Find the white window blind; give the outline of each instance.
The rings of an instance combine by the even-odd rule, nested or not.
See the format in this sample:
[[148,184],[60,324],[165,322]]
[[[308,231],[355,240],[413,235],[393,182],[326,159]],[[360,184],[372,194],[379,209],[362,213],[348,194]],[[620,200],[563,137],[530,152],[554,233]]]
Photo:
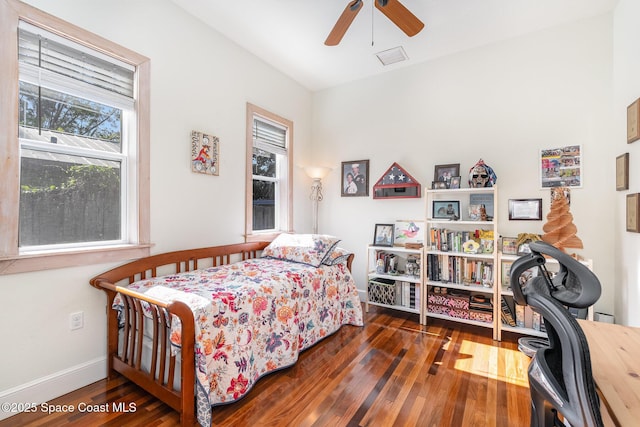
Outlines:
[[286,155],[287,151],[287,129],[258,118],[254,118],[253,127],[253,136],[254,146],[267,151],[282,155]]
[[20,22],[18,33],[19,39],[18,45],[19,57],[19,62],[30,67],[44,70],[76,80],[130,98],[134,98],[134,67],[106,56],[65,39],[60,38],[42,29]]

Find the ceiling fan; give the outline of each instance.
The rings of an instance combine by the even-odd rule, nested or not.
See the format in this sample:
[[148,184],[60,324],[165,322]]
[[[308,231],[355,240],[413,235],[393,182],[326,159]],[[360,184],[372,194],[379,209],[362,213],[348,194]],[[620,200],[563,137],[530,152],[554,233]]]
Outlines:
[[[404,6],[397,0],[373,0],[375,3],[375,7],[379,10],[397,26],[410,37],[415,35],[423,29],[424,24]],[[354,0],[348,4],[339,18],[325,41],[325,45],[330,46],[334,46],[338,45],[356,16],[362,8],[363,4],[363,0]]]

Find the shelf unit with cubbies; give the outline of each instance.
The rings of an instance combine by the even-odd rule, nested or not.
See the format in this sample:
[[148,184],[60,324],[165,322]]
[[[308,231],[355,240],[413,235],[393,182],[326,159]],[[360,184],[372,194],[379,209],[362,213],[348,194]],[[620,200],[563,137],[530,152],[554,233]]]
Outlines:
[[[509,272],[511,264],[520,257],[517,255],[504,254],[500,252],[499,257],[500,272],[499,270],[497,285],[498,295],[496,299],[501,305],[504,297],[506,302],[511,308],[515,321],[520,324],[516,326],[511,326],[505,323],[503,319],[499,317],[498,327],[499,327],[498,339],[502,339],[502,332],[512,332],[520,334],[547,338],[541,317],[536,321],[536,314],[528,307],[523,307],[524,316],[519,322],[516,318],[516,305],[513,299],[513,293],[510,288],[509,277]],[[559,264],[557,260],[547,257],[546,264],[547,269],[552,272],[557,270]],[[580,262],[593,271],[593,265],[592,260],[581,260]],[[587,320],[593,320],[593,307],[589,307],[587,314]]]
[[[426,191],[425,252],[425,285],[423,323],[427,324],[430,317],[479,326],[492,329],[493,339],[499,339],[500,307],[494,302],[499,301],[496,287],[498,223],[497,213],[498,189],[494,187],[450,189],[431,189]],[[453,206],[453,217],[446,217],[450,201]],[[478,201],[483,204],[482,217],[478,212]]]
[[415,249],[398,246],[389,247],[372,245],[367,248],[367,297],[364,310],[369,311],[369,305],[373,305],[418,314],[421,323],[423,323],[424,294],[423,279],[423,268],[424,264],[422,248]]

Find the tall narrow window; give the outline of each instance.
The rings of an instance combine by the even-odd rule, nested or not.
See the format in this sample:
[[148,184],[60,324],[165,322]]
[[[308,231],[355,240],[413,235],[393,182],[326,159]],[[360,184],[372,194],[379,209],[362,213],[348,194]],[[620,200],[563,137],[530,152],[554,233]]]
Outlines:
[[0,64],[0,88],[4,98],[0,106],[0,158],[2,178],[0,182],[0,275],[94,263],[119,261],[149,255],[149,59],[92,33],[50,15],[23,2],[0,1],[0,51],[6,54]]
[[293,124],[289,121],[252,105],[248,103],[247,114],[249,131],[247,145],[248,160],[247,189],[247,240],[262,239],[283,231],[288,231],[292,230],[291,223],[292,154],[292,140]]

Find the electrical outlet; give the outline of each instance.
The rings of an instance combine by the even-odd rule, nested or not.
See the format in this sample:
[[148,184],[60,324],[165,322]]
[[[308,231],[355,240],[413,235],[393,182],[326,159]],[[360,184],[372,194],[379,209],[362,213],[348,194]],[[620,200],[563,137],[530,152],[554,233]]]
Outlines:
[[79,312],[71,313],[70,316],[70,330],[75,330],[83,328],[84,324],[83,312],[81,311]]

